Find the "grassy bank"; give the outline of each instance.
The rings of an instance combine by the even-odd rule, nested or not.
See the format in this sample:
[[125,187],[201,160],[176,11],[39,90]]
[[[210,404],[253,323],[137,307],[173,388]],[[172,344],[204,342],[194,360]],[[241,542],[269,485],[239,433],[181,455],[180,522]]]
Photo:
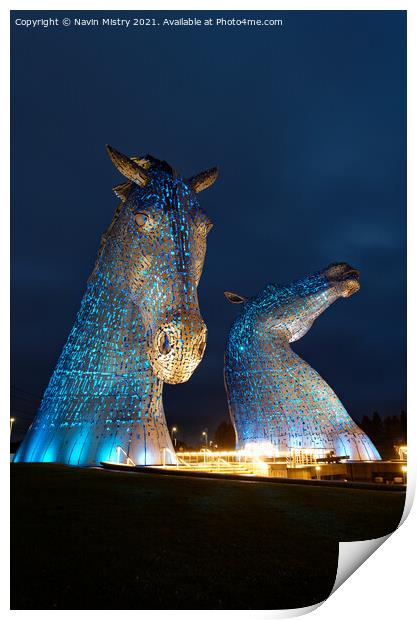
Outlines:
[[16,464],[11,467],[12,535],[12,609],[268,609],[306,606],[322,600],[331,592],[337,568],[338,542],[380,537],[394,530],[402,516],[405,494],[396,493],[312,487],[109,472],[93,469],[80,469],[54,465]]

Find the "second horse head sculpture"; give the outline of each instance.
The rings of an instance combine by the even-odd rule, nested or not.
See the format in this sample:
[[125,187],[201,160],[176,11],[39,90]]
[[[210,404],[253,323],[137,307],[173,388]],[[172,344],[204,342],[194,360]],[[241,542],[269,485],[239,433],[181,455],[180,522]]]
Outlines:
[[304,336],[311,327],[317,317],[339,298],[348,297],[359,290],[359,272],[345,263],[333,264],[321,271],[285,286],[269,284],[257,295],[249,299],[230,292],[224,293],[230,302],[242,304],[242,311],[233,323],[227,340],[225,360],[225,381],[231,416],[238,439],[238,447],[268,454],[290,456],[293,451],[314,451],[322,457],[327,451],[356,460],[379,460],[380,455],[371,441],[352,420],[334,392],[318,373],[292,350],[290,344]]

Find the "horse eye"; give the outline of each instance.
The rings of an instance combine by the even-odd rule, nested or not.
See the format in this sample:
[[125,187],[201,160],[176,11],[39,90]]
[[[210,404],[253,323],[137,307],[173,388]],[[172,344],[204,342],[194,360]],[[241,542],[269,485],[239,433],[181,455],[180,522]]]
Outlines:
[[137,226],[141,227],[145,225],[147,221],[148,218],[147,217],[144,213],[139,213],[135,215],[135,222]]

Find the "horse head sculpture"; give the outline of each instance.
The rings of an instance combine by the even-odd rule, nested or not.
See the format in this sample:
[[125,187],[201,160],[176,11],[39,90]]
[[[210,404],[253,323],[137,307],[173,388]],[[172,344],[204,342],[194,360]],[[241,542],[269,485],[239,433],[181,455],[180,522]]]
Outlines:
[[51,461],[83,465],[123,459],[138,464],[153,464],[176,461],[162,406],[163,382],[175,384],[187,381],[201,360],[205,351],[207,330],[199,310],[197,288],[204,264],[207,234],[213,224],[199,205],[197,195],[217,179],[217,169],[213,168],[186,180],[179,176],[170,165],[151,156],[129,157],[107,146],[110,159],[127,180],[113,189],[121,201],[102,240],[94,267],[74,325],[51,378],[36,417],[16,457],[15,461]]
[[208,187],[216,180],[218,173],[216,167],[184,181],[171,166],[150,156],[143,158],[129,158],[108,146],[109,155],[116,167],[129,181],[113,189],[122,200],[122,206],[106,237],[103,260],[107,259],[107,253],[117,254],[124,285],[137,308],[145,329],[147,354],[154,373],[164,382],[173,384],[187,381],[201,360],[205,351],[207,330],[199,310],[197,290],[203,267],[206,249],[206,237],[213,224],[198,204],[197,194]]
[[317,372],[291,350],[290,343],[302,338],[312,326],[316,318],[340,297],[348,297],[359,290],[359,272],[345,263],[333,264],[319,272],[285,286],[269,284],[256,296],[249,299],[235,293],[224,293],[230,302],[243,304],[243,310],[233,324],[228,337],[225,360],[225,380],[231,416],[238,438],[238,446],[263,450],[268,453],[288,455],[294,450],[315,450],[322,453],[330,451],[356,459],[380,459],[378,452],[369,439],[352,420],[335,394]]

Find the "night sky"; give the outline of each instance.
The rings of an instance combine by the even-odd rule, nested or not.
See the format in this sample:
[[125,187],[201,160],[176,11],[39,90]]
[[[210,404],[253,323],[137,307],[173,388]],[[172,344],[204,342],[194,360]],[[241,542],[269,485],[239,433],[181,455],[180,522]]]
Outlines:
[[[246,17],[282,17],[284,27],[234,28],[18,28],[12,25],[12,266],[12,413],[17,418],[16,438],[20,437],[30,422],[73,323],[103,234],[118,203],[110,188],[123,180],[110,162],[103,146],[108,143],[129,155],[150,153],[167,161],[186,177],[218,164],[221,176],[213,187],[200,194],[200,204],[214,221],[199,289],[200,310],[209,329],[206,355],[189,383],[165,387],[165,408],[168,425],[177,424],[179,438],[194,442],[206,426],[211,434],[228,413],[223,383],[223,353],[227,332],[239,308],[228,303],[223,296],[224,289],[254,296],[267,282],[285,283],[317,271],[332,262],[346,261],[361,271],[361,292],[335,303],[293,348],[329,382],[356,421],[376,410],[385,416],[405,409],[406,251],[405,191],[406,159],[406,12],[249,12]],[[12,21],[17,17],[131,17],[139,12],[37,12],[13,12]],[[163,12],[164,17],[207,16],[203,12]],[[156,12],[139,15],[161,18]]]

